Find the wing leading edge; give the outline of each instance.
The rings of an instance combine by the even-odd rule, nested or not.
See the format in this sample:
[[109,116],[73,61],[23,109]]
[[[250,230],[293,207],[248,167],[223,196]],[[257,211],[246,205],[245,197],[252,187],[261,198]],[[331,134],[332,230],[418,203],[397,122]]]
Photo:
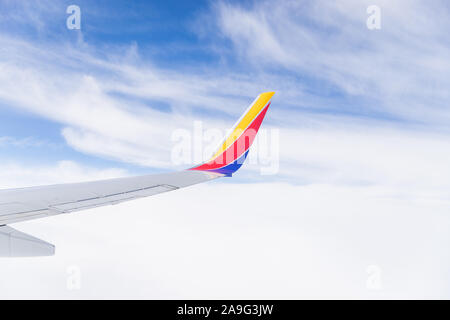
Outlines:
[[174,190],[226,176],[230,176],[240,168],[245,160],[259,128],[270,104],[274,92],[267,92],[258,96],[235,125],[218,150],[211,159],[204,163],[184,171],[162,174],[138,176],[88,182],[33,187],[16,189],[0,190],[0,256],[34,256],[51,255],[54,251],[54,247],[46,242],[24,234],[7,226],[8,224],[60,214],[73,212],[101,206],[110,205]]

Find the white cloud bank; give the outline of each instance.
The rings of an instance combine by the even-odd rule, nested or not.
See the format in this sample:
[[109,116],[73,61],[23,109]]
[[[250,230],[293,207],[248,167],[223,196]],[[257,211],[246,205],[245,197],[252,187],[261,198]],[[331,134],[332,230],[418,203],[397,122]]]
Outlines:
[[[283,298],[450,298],[448,287],[450,262],[448,247],[450,236],[447,231],[449,226],[448,203],[435,202],[424,204],[384,197],[384,189],[369,187],[336,187],[320,184],[305,186],[294,186],[286,184],[256,184],[242,185],[209,183],[124,204],[19,224],[16,228],[53,242],[57,248],[55,257],[32,259],[1,259],[0,298],[213,298],[235,299],[244,298],[278,299]],[[80,290],[68,290],[67,282],[73,280],[69,268],[74,266],[81,271]],[[376,266],[380,271],[377,291],[366,286],[373,274],[366,273],[369,266]]]

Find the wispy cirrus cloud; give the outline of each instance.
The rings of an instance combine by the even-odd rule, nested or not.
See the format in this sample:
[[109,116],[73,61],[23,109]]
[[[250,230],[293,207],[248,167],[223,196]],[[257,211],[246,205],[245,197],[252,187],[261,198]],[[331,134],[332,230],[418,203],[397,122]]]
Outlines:
[[[351,1],[340,2],[281,1],[274,5],[271,1],[255,2],[246,6],[235,3],[220,2],[215,7],[218,29],[233,45],[240,58],[255,68],[264,68],[281,72],[294,73],[304,78],[308,89],[318,96],[334,94],[336,104],[308,106],[314,108],[359,114],[371,114],[388,115],[411,121],[437,123],[444,125],[449,122],[448,103],[450,95],[450,63],[447,58],[450,52],[445,36],[450,24],[448,18],[449,10],[447,2],[437,0],[427,5],[420,1],[375,1],[381,10],[382,28],[376,31],[368,30],[365,25],[368,16],[366,9],[373,1]],[[339,104],[343,96],[349,98],[346,105]],[[308,103],[299,101],[299,105],[304,106]]]
[[47,141],[35,139],[34,137],[18,138],[13,137],[9,136],[0,136],[0,147],[5,146],[12,146],[24,148],[33,147],[37,148],[45,146],[56,147],[58,146],[54,143]]
[[[441,26],[447,23],[437,5],[421,11],[421,2],[380,2],[383,20],[382,29],[376,33],[365,28],[367,2],[326,3],[281,1],[274,7],[268,2],[248,3],[222,2],[208,8],[211,45],[220,46],[219,36],[233,43],[233,50],[224,50],[222,63],[209,68],[195,68],[191,65],[174,69],[162,67],[150,56],[143,57],[139,44],[108,46],[108,52],[86,42],[77,42],[63,38],[43,43],[3,34],[0,38],[3,49],[0,53],[0,98],[12,107],[28,111],[61,124],[61,133],[68,145],[81,152],[134,164],[163,168],[170,165],[171,131],[181,128],[192,129],[193,120],[204,119],[205,127],[228,128],[255,95],[264,90],[276,90],[277,94],[265,126],[282,128],[280,138],[279,175],[274,178],[303,183],[322,181],[339,184],[364,184],[409,185],[412,173],[420,174],[423,187],[434,185],[436,176],[442,188],[447,188],[448,174],[445,164],[447,158],[446,99],[448,95],[448,65],[445,58],[448,48],[439,41],[443,36]],[[413,18],[414,25],[410,27],[406,16]],[[403,166],[406,161],[413,169]],[[423,19],[422,15],[436,19]]]
[[64,160],[66,161],[59,161],[56,165],[50,164],[46,166],[40,165],[23,165],[11,162],[2,162],[2,169],[0,172],[0,189],[17,188],[31,186],[79,182],[91,180],[98,180],[126,176],[130,174],[125,170],[112,168],[101,169],[94,167],[84,166],[72,161]]

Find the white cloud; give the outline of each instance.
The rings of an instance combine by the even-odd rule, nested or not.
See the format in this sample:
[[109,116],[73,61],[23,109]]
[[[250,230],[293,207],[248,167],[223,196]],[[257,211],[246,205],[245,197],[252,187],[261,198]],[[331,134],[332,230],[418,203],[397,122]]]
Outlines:
[[35,147],[37,148],[45,146],[56,147],[56,144],[48,141],[35,139],[34,137],[17,138],[9,136],[0,136],[0,147],[7,146],[21,147],[24,148],[31,147]]
[[[206,126],[225,128],[231,125],[234,117],[238,117],[252,97],[265,88],[278,90],[267,122],[283,128],[285,144],[280,158],[288,172],[300,170],[296,164],[303,163],[312,146],[303,144],[305,154],[296,152],[292,145],[302,141],[302,134],[323,135],[320,131],[323,125],[331,127],[325,139],[332,140],[335,133],[340,134],[341,128],[356,123],[360,126],[393,126],[393,134],[408,140],[409,131],[395,123],[383,124],[383,120],[369,121],[358,118],[324,115],[315,115],[302,111],[302,107],[339,109],[342,102],[335,106],[336,99],[322,97],[320,92],[307,93],[308,85],[282,72],[283,68],[297,75],[308,74],[338,86],[346,94],[368,98],[358,108],[364,111],[387,112],[420,122],[427,120],[442,130],[442,124],[446,124],[446,104],[449,84],[446,75],[449,66],[446,59],[448,48],[439,41],[446,22],[435,7],[423,11],[419,2],[382,3],[383,27],[377,35],[365,27],[365,2],[349,1],[339,4],[283,1],[276,5],[259,2],[247,8],[223,3],[214,7],[221,32],[233,41],[238,52],[252,65],[240,74],[223,68],[212,72],[185,70],[162,70],[152,62],[140,60],[138,46],[112,48],[105,59],[86,43],[70,44],[65,40],[54,44],[15,40],[5,34],[0,39],[3,49],[0,54],[0,98],[11,106],[24,109],[63,124],[62,133],[68,144],[79,151],[132,163],[157,167],[170,166],[171,131],[180,128],[191,128],[193,121],[202,118]],[[350,151],[345,145],[361,144],[359,137],[360,129],[355,131],[345,127],[342,139],[332,149],[336,151],[341,146]],[[382,144],[386,136],[370,127],[368,135]],[[172,113],[148,108],[159,101],[167,103]],[[330,152],[319,162],[328,161],[327,166],[335,166],[334,156],[340,156]],[[233,115],[227,121],[211,115],[215,110]],[[430,127],[412,128],[426,135]],[[273,74],[263,70],[274,66],[280,69]],[[199,108],[209,110],[208,114],[196,114]],[[312,132],[299,129],[299,124],[307,126]],[[120,99],[109,94],[118,93],[126,96]],[[349,153],[352,164],[359,161]],[[435,16],[435,19],[426,19],[421,16]],[[409,26],[410,19],[415,23]]]
[[[161,71],[148,65],[133,65],[125,60],[119,64],[113,61],[99,59],[94,56],[84,53],[75,47],[55,48],[51,60],[38,44],[30,44],[2,37],[0,41],[6,49],[0,53],[0,99],[12,107],[23,109],[60,123],[65,127],[62,132],[68,143],[78,150],[134,163],[161,167],[166,166],[170,159],[171,131],[180,128],[189,128],[195,119],[193,112],[198,107],[220,110],[238,115],[252,99],[223,98],[239,86],[223,90],[218,88],[217,79],[204,79],[197,75],[188,76],[177,73]],[[174,111],[169,113],[150,108],[142,102],[136,102],[136,99],[115,99],[109,94],[117,92],[141,98],[167,102]],[[204,116],[208,126],[232,126],[212,117]],[[82,72],[72,70],[78,63],[81,70],[91,70]]]
[[[448,203],[433,202],[426,205],[385,197],[384,190],[374,187],[340,187],[323,185],[293,186],[286,184],[218,184],[213,182],[119,205],[95,209],[80,213],[17,224],[16,228],[56,244],[56,256],[49,258],[1,260],[0,273],[7,276],[0,279],[0,298],[235,298],[268,298],[449,298],[448,288],[450,259],[447,248],[450,239],[447,231],[450,221],[447,212]],[[365,271],[369,265],[377,265],[381,270],[381,290],[370,290],[365,286],[369,275]],[[81,273],[81,291],[68,291],[66,285],[69,275],[65,272],[69,266],[79,266]]]
[[[280,1],[275,4],[271,1],[255,1],[250,7],[221,2],[215,9],[219,29],[225,37],[231,40],[244,62],[259,68],[278,69],[304,77],[308,76],[325,82],[312,89],[320,96],[327,92],[330,85],[339,88],[340,94],[366,98],[365,105],[338,106],[330,104],[327,109],[348,109],[357,113],[361,111],[384,112],[405,119],[447,124],[449,119],[448,109],[450,64],[447,58],[450,54],[450,49],[445,39],[449,24],[447,16],[441,8],[447,4],[442,1],[435,1],[432,5],[417,1],[378,1],[377,5],[381,7],[382,29],[377,31],[368,30],[365,25],[367,17],[366,8],[373,3],[369,1],[352,0],[343,2]],[[318,107],[317,102],[310,107]],[[307,104],[299,101],[300,106]]]
[[127,176],[129,173],[122,169],[109,168],[105,169],[99,169],[80,165],[75,162],[66,160],[60,161],[55,165],[49,164],[48,166],[30,165],[23,165],[16,163],[6,163],[2,161],[0,176],[0,189],[27,187],[37,185],[44,185],[88,181]]

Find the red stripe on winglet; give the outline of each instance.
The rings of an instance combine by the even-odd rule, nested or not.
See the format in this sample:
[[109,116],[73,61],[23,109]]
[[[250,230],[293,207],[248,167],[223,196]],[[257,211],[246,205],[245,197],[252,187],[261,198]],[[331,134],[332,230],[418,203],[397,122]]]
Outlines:
[[249,149],[253,142],[259,129],[261,124],[270,105],[270,102],[260,113],[254,120],[250,125],[238,139],[224,152],[213,160],[207,163],[201,165],[197,167],[191,168],[191,170],[208,170],[217,169],[225,166],[232,163],[236,160]]

